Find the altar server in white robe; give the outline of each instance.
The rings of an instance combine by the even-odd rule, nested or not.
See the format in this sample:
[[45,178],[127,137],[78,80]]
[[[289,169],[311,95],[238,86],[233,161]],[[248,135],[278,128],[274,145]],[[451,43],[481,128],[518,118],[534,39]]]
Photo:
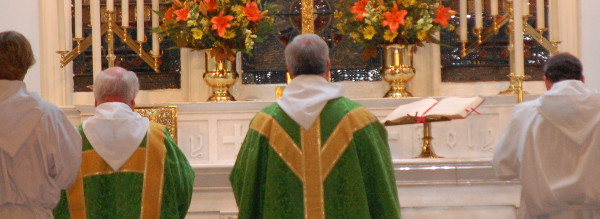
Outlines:
[[62,111],[52,104],[41,99],[37,94],[28,92],[23,81],[28,69],[34,64],[35,60],[28,40],[22,34],[12,31],[0,32],[0,218],[52,218],[52,210],[58,202],[60,197],[60,189],[66,189],[73,183],[78,172],[81,160],[81,137]]
[[516,105],[513,112],[513,118],[497,145],[493,160],[493,164],[498,176],[505,178],[519,177],[522,185],[520,211],[520,218],[600,218],[600,151],[600,92],[586,88],[583,83],[582,66],[578,58],[566,53],[561,53],[550,58],[544,68],[544,78],[548,91],[537,99]]

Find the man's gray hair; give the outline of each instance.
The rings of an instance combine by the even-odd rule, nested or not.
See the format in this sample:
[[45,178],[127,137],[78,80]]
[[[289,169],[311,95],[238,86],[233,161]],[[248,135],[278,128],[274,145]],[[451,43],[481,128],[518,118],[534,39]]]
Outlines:
[[124,102],[128,102],[134,99],[137,94],[139,90],[139,82],[137,77],[135,73],[127,70],[120,67],[111,67],[101,72],[96,78],[93,87],[94,95],[97,101],[103,102],[101,101],[107,97],[114,97],[122,99]]
[[292,42],[287,45],[285,51],[285,56],[286,62],[290,69],[292,75],[315,74],[324,74],[327,70],[327,62],[329,59],[329,49],[325,41],[317,35],[313,34],[302,34],[293,38]]

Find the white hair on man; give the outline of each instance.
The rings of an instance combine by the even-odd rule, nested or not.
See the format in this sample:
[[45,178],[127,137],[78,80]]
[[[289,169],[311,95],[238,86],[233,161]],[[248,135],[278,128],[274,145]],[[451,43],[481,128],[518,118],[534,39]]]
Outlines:
[[93,88],[94,94],[97,104],[112,101],[119,100],[127,104],[133,101],[139,90],[139,82],[135,73],[120,67],[111,67],[99,73],[95,80]]
[[322,74],[328,72],[329,53],[329,49],[325,41],[319,36],[315,34],[303,34],[295,37],[293,39],[286,47],[285,54],[286,63],[291,74],[295,76],[306,74]]

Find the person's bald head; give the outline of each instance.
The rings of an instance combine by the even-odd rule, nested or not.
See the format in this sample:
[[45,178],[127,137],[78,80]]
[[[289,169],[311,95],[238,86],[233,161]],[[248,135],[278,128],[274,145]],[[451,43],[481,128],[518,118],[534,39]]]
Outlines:
[[107,102],[122,102],[129,105],[133,109],[135,104],[134,100],[139,90],[139,82],[135,73],[119,67],[111,67],[99,73],[95,80],[93,87],[94,94],[96,101],[96,105],[98,105]]

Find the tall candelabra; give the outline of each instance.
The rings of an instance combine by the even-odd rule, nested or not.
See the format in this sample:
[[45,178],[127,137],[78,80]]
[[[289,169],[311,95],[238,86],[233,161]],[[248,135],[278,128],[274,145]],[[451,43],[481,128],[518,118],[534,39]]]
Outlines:
[[[153,51],[147,52],[143,49],[143,45],[146,41],[144,29],[144,8],[143,0],[138,0],[137,5],[138,8],[136,18],[138,22],[138,36],[136,41],[128,34],[129,24],[128,20],[129,12],[127,0],[122,0],[122,18],[123,16],[122,26],[117,25],[115,13],[113,4],[113,0],[107,0],[107,5],[105,15],[105,22],[100,23],[99,32],[91,31],[93,33],[84,38],[82,36],[81,24],[82,15],[81,17],[82,5],[81,0],[75,0],[75,36],[73,39],[77,45],[71,51],[57,51],[61,55],[60,66],[62,69],[70,62],[80,55],[93,44],[93,39],[95,34],[100,34],[100,39],[103,35],[107,46],[107,54],[105,57],[108,62],[108,67],[113,67],[117,57],[114,51],[115,35],[156,72],[160,72],[160,61],[161,55],[158,46],[158,37],[153,33]],[[99,1],[90,1],[91,13],[91,19],[100,21],[100,17],[94,17],[93,7],[99,7]],[[158,25],[158,17],[154,13],[152,16],[153,27]],[[158,0],[153,0],[152,4],[152,8],[158,10]],[[91,23],[93,28],[94,22]]]
[[467,9],[466,5],[467,0],[460,0],[460,30],[461,48],[459,55],[464,57],[488,39],[498,33],[501,27],[508,24],[507,31],[509,38],[509,43],[508,48],[510,55],[510,72],[508,76],[510,80],[508,89],[499,93],[517,95],[517,102],[522,103],[524,91],[522,87],[522,81],[531,77],[525,74],[524,65],[524,51],[523,34],[527,34],[531,35],[533,39],[552,54],[558,53],[557,44],[560,42],[552,42],[543,36],[544,32],[548,30],[545,26],[544,4],[544,0],[537,0],[536,4],[537,30],[527,23],[527,19],[532,16],[529,13],[529,0],[506,0],[509,9],[501,16],[498,13],[498,0],[490,0],[491,12],[493,20],[492,25],[483,28],[482,15],[482,7],[481,0],[475,0],[475,14],[476,24],[473,30],[473,34],[478,38],[470,42],[467,41]]

